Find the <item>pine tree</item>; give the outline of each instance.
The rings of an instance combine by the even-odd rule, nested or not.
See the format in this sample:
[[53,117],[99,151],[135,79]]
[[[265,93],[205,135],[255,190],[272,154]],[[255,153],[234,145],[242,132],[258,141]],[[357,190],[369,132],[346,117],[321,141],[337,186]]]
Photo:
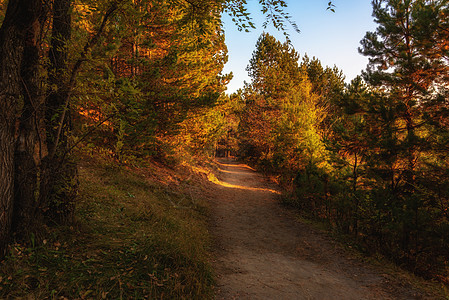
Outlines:
[[[362,41],[361,53],[370,57],[370,64],[364,75],[365,80],[375,87],[382,87],[392,102],[389,107],[394,110],[395,120],[398,124],[396,137],[399,148],[404,149],[401,154],[405,164],[402,179],[406,181],[409,189],[413,189],[414,181],[414,173],[422,146],[425,142],[423,127],[426,123],[423,119],[424,110],[435,101],[434,96],[439,93],[444,86],[449,72],[449,67],[443,52],[438,47],[440,43],[434,39],[443,28],[439,28],[435,25],[442,15],[428,13],[429,11],[436,12],[447,9],[447,1],[373,1],[374,15],[379,26],[375,33],[368,33]],[[433,32],[428,32],[432,28]],[[426,30],[425,35],[422,30]],[[436,47],[431,47],[435,43]]]
[[244,140],[242,143],[249,156],[258,158],[260,164],[269,169],[276,170],[284,170],[291,178],[295,172],[309,164],[321,164],[324,160],[324,146],[322,142],[319,127],[325,116],[325,112],[318,104],[318,96],[312,92],[312,84],[309,80],[306,72],[299,65],[299,54],[287,43],[281,43],[269,34],[263,33],[259,39],[249,65],[247,69],[252,80],[243,94],[246,104],[241,122],[241,135]]
[[384,233],[384,238],[388,235],[390,249],[402,249],[406,256],[412,256],[435,244],[435,240],[429,244],[429,236],[422,233],[430,228],[432,224],[448,221],[442,213],[430,213],[440,210],[436,205],[436,196],[438,192],[442,206],[447,205],[448,194],[441,194],[426,183],[427,179],[432,177],[436,166],[447,169],[447,164],[438,157],[443,151],[447,151],[447,141],[444,137],[447,133],[447,82],[449,74],[447,34],[449,28],[447,18],[449,6],[449,1],[401,0],[373,1],[375,20],[379,25],[376,31],[367,33],[359,50],[364,55],[369,56],[369,64],[363,78],[376,90],[376,97],[370,100],[370,107],[366,114],[369,119],[371,151],[367,157],[368,171],[375,187],[372,191],[373,198],[386,199],[383,203],[390,210],[381,212],[390,231]]

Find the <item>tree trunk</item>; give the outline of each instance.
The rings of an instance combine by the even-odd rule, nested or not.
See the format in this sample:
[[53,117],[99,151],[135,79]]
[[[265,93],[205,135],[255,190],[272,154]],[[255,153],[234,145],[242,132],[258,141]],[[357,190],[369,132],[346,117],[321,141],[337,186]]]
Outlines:
[[51,48],[49,52],[50,65],[49,74],[49,85],[51,89],[46,100],[47,105],[45,114],[47,135],[47,142],[49,153],[42,163],[43,169],[40,188],[40,202],[45,213],[50,220],[64,223],[72,221],[76,196],[78,189],[77,167],[71,156],[71,147],[69,140],[72,128],[70,98],[76,83],[76,77],[89,52],[99,41],[108,20],[117,9],[117,2],[112,2],[110,7],[105,13],[101,24],[97,32],[86,44],[83,51],[71,70],[68,70],[67,61],[68,52],[67,45],[71,35],[71,0],[54,0]]
[[358,159],[357,152],[355,152],[354,155],[353,176],[353,194],[355,202],[354,208],[353,223],[353,232],[357,239],[358,235],[358,231],[359,211],[359,199],[357,193],[358,168]]
[[71,0],[55,0],[53,6],[53,18],[51,44],[49,55],[50,62],[48,84],[50,88],[46,102],[45,118],[46,122],[47,144],[49,152],[43,161],[43,170],[40,188],[40,202],[45,215],[53,221],[65,223],[72,220],[74,208],[74,201],[77,191],[77,172],[76,165],[70,161],[68,154],[70,145],[68,139],[70,133],[72,129],[70,104],[68,102],[70,90],[69,73],[67,65],[68,50],[66,45],[71,36],[71,17],[70,12]]
[[15,166],[15,189],[13,223],[13,232],[16,238],[25,239],[29,233],[35,231],[39,219],[36,214],[38,203],[36,197],[36,191],[38,176],[38,167],[43,145],[37,141],[41,140],[41,127],[43,99],[41,76],[42,72],[39,69],[40,63],[39,42],[38,37],[41,29],[40,18],[42,11],[42,3],[37,3],[33,6],[33,10],[28,13],[33,14],[33,23],[27,28],[24,39],[23,59],[21,66],[21,80],[23,107],[19,119],[18,137],[16,143],[14,160]]
[[41,1],[37,0],[10,0],[0,32],[0,256],[4,256],[10,237],[10,233],[12,220],[14,201],[14,156],[17,126],[17,115],[25,104],[21,94],[22,90],[22,79],[20,74],[27,30],[35,23],[36,17],[36,7],[40,7]]

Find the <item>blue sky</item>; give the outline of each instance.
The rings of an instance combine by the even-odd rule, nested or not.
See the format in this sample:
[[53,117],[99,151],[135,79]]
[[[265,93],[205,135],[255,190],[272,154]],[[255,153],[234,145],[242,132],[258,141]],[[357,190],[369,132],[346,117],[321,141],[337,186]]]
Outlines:
[[[301,31],[298,35],[290,26],[288,30],[294,48],[302,57],[305,53],[310,57],[317,57],[323,65],[336,66],[344,72],[347,83],[362,72],[369,60],[357,52],[361,40],[367,31],[374,31],[376,27],[372,17],[372,8],[370,0],[334,0],[336,12],[326,11],[328,0],[289,0],[287,12],[291,15]],[[257,0],[248,0],[248,8],[257,27],[249,33],[239,32],[229,16],[224,16],[223,21],[229,54],[229,60],[224,69],[225,73],[233,72],[234,78],[228,86],[227,92],[231,93],[242,87],[244,81],[250,81],[245,70],[254,50],[257,39],[263,31],[269,32],[281,41],[285,41],[283,34],[271,27],[265,29],[261,26],[264,20]]]

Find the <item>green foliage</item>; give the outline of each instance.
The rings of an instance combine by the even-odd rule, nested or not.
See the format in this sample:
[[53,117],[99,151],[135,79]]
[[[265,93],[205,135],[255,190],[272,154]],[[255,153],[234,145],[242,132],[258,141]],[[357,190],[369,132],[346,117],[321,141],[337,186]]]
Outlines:
[[325,135],[328,135],[332,124],[335,122],[335,118],[338,114],[338,103],[342,95],[342,91],[344,90],[345,86],[344,80],[345,78],[341,70],[336,67],[331,68],[327,66],[323,67],[320,61],[316,58],[311,59],[305,54],[300,65],[302,69],[307,75],[312,85],[312,92],[318,96],[317,104],[326,114],[320,125],[320,129],[324,132]]
[[[448,185],[446,173],[448,166],[443,152],[447,151],[447,115],[446,111],[448,67],[444,48],[446,43],[448,1],[373,1],[374,15],[379,26],[375,32],[368,32],[362,42],[361,53],[370,57],[370,62],[362,77],[357,78],[341,92],[324,93],[329,108],[328,129],[325,140],[331,168],[325,169],[309,167],[294,180],[298,198],[292,201],[315,217],[327,220],[333,226],[341,231],[352,235],[369,252],[377,251],[423,276],[447,278],[448,233],[443,231],[449,223],[447,212],[449,195],[444,187]],[[306,61],[305,66],[312,81],[316,70],[321,70],[315,63]],[[315,91],[320,94],[322,85],[314,84]],[[323,82],[331,87],[334,79],[328,79]],[[433,24],[441,21],[441,26],[437,28]]]
[[[395,251],[399,248],[404,251],[394,257],[404,256],[421,272],[427,268],[419,264],[432,259],[425,249],[427,244],[423,236],[429,236],[427,232],[437,232],[439,222],[448,222],[441,210],[445,205],[439,207],[428,197],[436,191],[420,183],[435,176],[426,160],[433,156],[438,162],[438,155],[434,156],[434,149],[438,151],[440,144],[434,145],[433,130],[441,132],[445,131],[443,123],[431,124],[427,111],[433,111],[433,117],[440,119],[445,117],[435,99],[446,93],[445,80],[449,74],[449,70],[441,44],[448,43],[438,32],[444,32],[447,25],[443,20],[442,27],[437,28],[433,24],[446,14],[449,7],[446,1],[380,1],[374,4],[374,15],[380,26],[375,33],[368,33],[362,43],[361,53],[370,56],[370,65],[363,77],[374,86],[379,87],[385,92],[378,95],[376,106],[371,107],[369,114],[374,117],[369,124],[382,130],[375,134],[377,142],[371,141],[379,150],[366,156],[368,170],[375,180],[374,187],[391,193],[392,223],[397,223],[396,231],[403,231],[392,241]],[[444,203],[449,195],[440,194],[440,203]],[[434,240],[433,245],[446,246]],[[446,165],[441,160],[437,165]],[[425,27],[426,35],[422,34]],[[420,262],[415,260],[420,257]],[[447,179],[438,178],[443,181]]]
[[254,161],[268,171],[278,171],[283,170],[287,178],[294,177],[294,173],[302,170],[311,163],[324,168],[326,153],[322,140],[320,126],[326,115],[325,109],[319,105],[320,97],[313,89],[313,85],[308,76],[306,69],[298,64],[299,55],[289,44],[276,41],[271,35],[264,33],[259,39],[249,65],[247,69],[252,79],[251,84],[247,87],[242,96],[245,103],[240,120],[240,136],[242,140],[242,155]]
[[[107,27],[103,46],[93,53],[91,63],[95,67],[81,75],[83,79],[79,86],[79,107],[82,113],[83,123],[80,134],[101,147],[108,147],[112,155],[124,161],[151,156],[162,158],[167,156],[170,147],[181,147],[181,143],[172,143],[182,140],[181,131],[185,123],[195,117],[213,114],[212,110],[231,76],[220,74],[227,59],[224,38],[216,9],[212,2],[198,10],[195,3],[182,2],[175,5],[171,2],[159,1],[137,1],[136,3],[126,2],[111,24]],[[194,153],[201,149],[210,153],[210,147],[216,137],[212,133],[196,144]],[[92,18],[80,18],[90,27],[89,21],[96,19]],[[185,149],[191,147],[186,138]],[[88,10],[93,6],[89,4],[83,10]]]
[[[259,0],[262,12],[266,18],[262,26],[265,28],[270,24],[275,28],[282,32],[288,41],[289,35],[286,29],[286,23],[290,24],[296,32],[300,32],[298,26],[289,14],[284,10],[287,6],[287,2],[282,0]],[[236,25],[240,31],[249,32],[250,29],[255,28],[255,26],[246,7],[247,3],[246,0],[229,0],[227,1],[223,1],[223,5],[224,11],[232,17],[232,20]],[[329,2],[329,6],[332,6],[331,2]]]
[[298,65],[299,54],[287,43],[281,43],[268,33],[263,33],[259,38],[256,44],[256,48],[254,52],[247,68],[248,73],[252,80],[251,84],[258,93],[268,99],[272,98],[275,105],[276,98],[283,98],[287,97],[288,93],[303,81],[304,77]]
[[190,110],[185,120],[179,124],[179,131],[170,138],[171,145],[174,150],[173,156],[182,161],[189,161],[193,157],[214,157],[218,142],[227,137],[228,133],[231,129],[227,121],[227,116],[232,112],[230,105],[229,100],[226,96],[222,96],[214,106],[207,108],[199,108]]

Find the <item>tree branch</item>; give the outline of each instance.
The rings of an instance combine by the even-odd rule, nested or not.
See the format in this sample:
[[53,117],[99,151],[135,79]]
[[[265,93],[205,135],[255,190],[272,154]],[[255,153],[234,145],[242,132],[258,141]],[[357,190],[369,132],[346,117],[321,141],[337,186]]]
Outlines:
[[54,157],[59,143],[64,123],[68,108],[68,105],[75,86],[76,81],[76,77],[81,67],[82,63],[87,60],[87,56],[90,51],[98,42],[110,17],[113,15],[118,8],[118,5],[116,1],[114,1],[106,12],[104,16],[101,24],[98,30],[92,39],[87,42],[82,52],[80,58],[76,62],[72,70],[69,82],[67,88],[67,92],[63,111],[60,118],[54,146],[50,154],[50,158]]

